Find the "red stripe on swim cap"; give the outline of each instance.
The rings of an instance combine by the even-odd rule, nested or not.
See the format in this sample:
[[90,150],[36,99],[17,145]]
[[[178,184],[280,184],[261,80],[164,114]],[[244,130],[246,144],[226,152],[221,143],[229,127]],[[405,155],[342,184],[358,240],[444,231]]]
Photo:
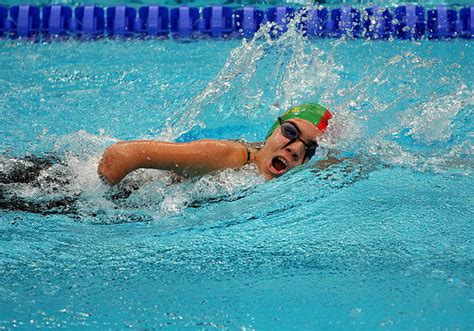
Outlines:
[[322,119],[321,120],[317,125],[317,128],[322,132],[324,132],[328,125],[328,121],[332,118],[332,114],[328,111],[330,110],[326,110],[325,114],[324,114]]

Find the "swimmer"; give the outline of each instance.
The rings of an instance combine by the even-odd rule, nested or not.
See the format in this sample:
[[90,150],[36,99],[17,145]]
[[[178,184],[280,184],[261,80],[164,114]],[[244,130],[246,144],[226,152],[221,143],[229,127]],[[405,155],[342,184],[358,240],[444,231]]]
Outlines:
[[151,168],[171,171],[178,175],[186,177],[200,176],[217,171],[230,168],[237,169],[247,164],[255,164],[260,174],[267,180],[277,178],[292,169],[309,161],[314,154],[318,145],[317,140],[324,132],[332,115],[328,110],[316,103],[307,103],[289,109],[275,121],[266,136],[264,143],[247,143],[238,141],[212,140],[201,140],[185,143],[174,143],[148,140],[126,141],[117,143],[107,148],[104,153],[98,167],[98,174],[107,183],[111,185],[117,184],[126,176],[133,171],[140,168]]
[[[116,143],[105,150],[97,172],[105,182],[112,185],[121,184],[109,189],[103,197],[115,203],[122,201],[140,187],[140,182],[121,180],[131,172],[140,168],[154,168],[171,171],[175,174],[187,177],[198,176],[229,168],[237,169],[247,164],[254,164],[262,176],[268,180],[281,176],[291,169],[307,162],[314,154],[317,147],[317,139],[323,134],[331,117],[330,111],[316,104],[305,104],[289,110],[276,120],[268,132],[264,143],[248,143],[237,141],[211,140],[202,140],[186,143],[171,143],[156,141],[133,141]],[[31,155],[21,158],[3,158],[0,170],[0,209],[29,211],[46,215],[60,213],[80,218],[80,200],[82,192],[69,188],[77,176],[62,158],[49,154],[40,157]],[[317,169],[323,169],[342,161],[333,158],[317,162]],[[40,199],[35,199],[21,193],[24,188],[29,192],[46,190],[45,196]],[[199,206],[202,202],[198,201],[188,204],[193,207]]]

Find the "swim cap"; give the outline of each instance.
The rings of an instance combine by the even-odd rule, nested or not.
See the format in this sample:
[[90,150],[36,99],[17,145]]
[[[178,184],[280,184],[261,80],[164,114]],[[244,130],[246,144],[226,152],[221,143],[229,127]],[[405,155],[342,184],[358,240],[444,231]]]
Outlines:
[[[329,119],[332,118],[332,114],[325,108],[318,104],[314,103],[307,103],[288,109],[284,114],[280,116],[281,120],[286,121],[290,119],[297,118],[305,120],[310,122],[317,126],[317,127],[322,133],[326,129]],[[265,139],[266,140],[271,136],[274,131],[280,124],[278,120],[272,125]]]

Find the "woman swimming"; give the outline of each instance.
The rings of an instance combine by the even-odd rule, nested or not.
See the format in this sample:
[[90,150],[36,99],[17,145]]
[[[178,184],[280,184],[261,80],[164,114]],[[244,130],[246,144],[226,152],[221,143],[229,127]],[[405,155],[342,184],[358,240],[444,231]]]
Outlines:
[[305,163],[313,156],[318,145],[317,140],[324,132],[332,115],[327,109],[315,103],[308,103],[290,109],[281,116],[277,120],[270,129],[263,144],[251,144],[235,141],[211,140],[200,140],[187,143],[175,143],[147,140],[130,141],[117,143],[106,149],[99,164],[98,171],[99,176],[107,183],[114,185],[118,183],[131,172],[140,168],[152,168],[171,171],[182,176],[198,176],[229,168],[239,168],[249,163],[254,163],[262,176],[267,180],[279,177],[291,169]]
[[[128,174],[139,168],[152,168],[170,171],[174,174],[185,177],[194,177],[229,168],[237,169],[247,164],[254,164],[262,176],[267,180],[273,179],[306,162],[313,156],[318,145],[316,140],[323,134],[332,115],[328,110],[319,105],[310,103],[295,107],[286,112],[274,122],[267,135],[264,143],[247,143],[239,141],[209,140],[202,140],[186,143],[173,143],[147,140],[122,142],[114,144],[106,149],[98,166],[98,174],[107,183],[113,185],[120,183],[117,187],[109,188],[105,198],[112,201],[122,201],[142,185],[133,178],[129,181],[121,182]],[[74,173],[66,163],[57,157],[48,155],[44,157],[28,156],[21,159],[8,159],[0,170],[0,209],[21,210],[45,214],[56,213],[77,214],[77,203],[83,192],[69,189],[76,179]],[[38,199],[31,199],[21,194],[23,188],[48,193],[45,197]],[[179,176],[173,176],[175,183]]]

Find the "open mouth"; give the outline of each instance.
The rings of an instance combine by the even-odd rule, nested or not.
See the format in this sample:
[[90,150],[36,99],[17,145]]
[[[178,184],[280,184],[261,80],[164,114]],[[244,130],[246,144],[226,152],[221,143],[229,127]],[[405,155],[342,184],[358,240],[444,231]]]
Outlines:
[[272,159],[272,167],[279,173],[281,173],[287,170],[288,166],[288,162],[284,158],[280,156],[277,156]]

